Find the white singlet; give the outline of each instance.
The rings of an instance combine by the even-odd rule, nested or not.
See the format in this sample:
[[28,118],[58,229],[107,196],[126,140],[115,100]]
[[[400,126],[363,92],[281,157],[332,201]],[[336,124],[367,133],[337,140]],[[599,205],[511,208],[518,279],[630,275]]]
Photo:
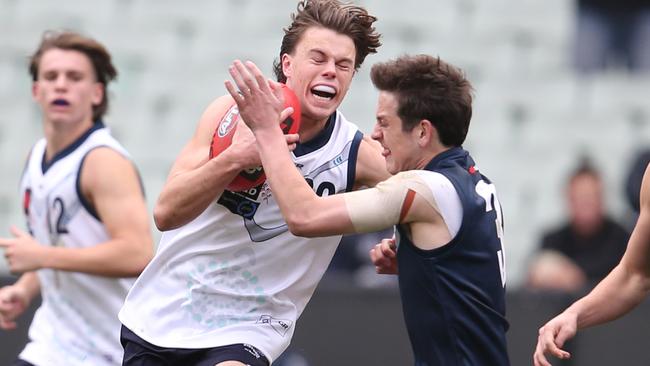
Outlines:
[[[296,322],[329,264],[341,237],[307,238],[294,236],[289,232],[267,182],[258,187],[244,193],[226,192],[194,220],[178,229],[164,233],[155,256],[132,288],[119,315],[123,324],[141,338],[159,347],[200,349],[239,343],[251,344],[261,350],[272,363],[290,343]],[[322,196],[350,190],[353,185],[358,148],[362,135],[357,128],[337,112],[318,136],[297,148],[293,156],[296,165],[316,192]]]
[[[87,365],[97,366],[120,365],[123,352],[119,340],[120,325],[117,314],[133,280],[110,278],[87,274],[40,268],[37,272],[40,282],[42,302],[34,317],[29,330],[29,342],[18,358],[40,366],[64,366]],[[43,161],[46,144],[45,138],[38,141],[32,149],[21,183],[21,192],[29,230],[38,242],[43,245],[77,248],[90,247],[109,240],[105,227],[82,196],[79,182],[80,170],[85,157],[94,148],[106,146],[128,157],[125,151],[99,121],[88,131],[70,146],[56,155],[47,165]]]

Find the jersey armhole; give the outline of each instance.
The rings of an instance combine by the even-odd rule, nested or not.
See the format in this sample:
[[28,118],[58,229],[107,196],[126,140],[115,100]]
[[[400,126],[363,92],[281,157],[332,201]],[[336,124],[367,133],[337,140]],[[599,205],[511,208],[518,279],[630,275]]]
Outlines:
[[99,145],[94,147],[87,151],[81,159],[77,171],[76,179],[75,184],[75,188],[78,198],[84,209],[96,219],[100,222],[102,222],[97,212],[92,204],[87,200],[83,194],[81,187],[81,172],[85,161],[88,155],[93,151],[98,148],[102,148],[106,147],[116,152],[124,157],[131,162],[135,170],[141,190],[143,196],[146,196],[142,178],[139,171],[135,165],[127,155],[109,145]]
[[349,192],[353,190],[356,177],[356,168],[359,149],[361,142],[363,138],[363,134],[359,131],[356,131],[351,143],[349,156],[348,160],[347,175],[347,183],[345,191]]

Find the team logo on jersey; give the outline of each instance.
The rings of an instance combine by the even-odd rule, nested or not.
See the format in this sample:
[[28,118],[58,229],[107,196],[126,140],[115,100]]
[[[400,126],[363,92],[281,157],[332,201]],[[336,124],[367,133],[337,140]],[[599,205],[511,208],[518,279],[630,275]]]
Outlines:
[[[244,221],[244,225],[249,234],[251,241],[258,243],[266,241],[288,232],[288,225],[283,221],[277,221],[273,224],[266,223],[258,214],[256,221],[255,215],[264,204],[268,204],[272,194],[266,182],[247,191],[241,192],[224,191],[217,202],[225,207],[232,213],[243,217]],[[349,160],[350,151],[352,143],[350,140],[335,157],[327,161],[304,175],[304,177],[310,187],[314,190],[317,195],[322,197],[334,194],[338,192],[336,185],[332,182],[320,175],[334,169]],[[303,164],[295,164],[299,168],[304,168]]]
[[257,187],[254,195],[249,194],[246,192],[238,192],[224,191],[223,193],[217,202],[225,207],[234,214],[247,218],[252,218],[255,214],[260,204],[254,200],[259,196],[260,187]]
[[285,336],[288,331],[291,327],[293,323],[291,320],[275,318],[269,315],[262,315],[256,323],[259,324],[267,324],[271,326],[280,336]]

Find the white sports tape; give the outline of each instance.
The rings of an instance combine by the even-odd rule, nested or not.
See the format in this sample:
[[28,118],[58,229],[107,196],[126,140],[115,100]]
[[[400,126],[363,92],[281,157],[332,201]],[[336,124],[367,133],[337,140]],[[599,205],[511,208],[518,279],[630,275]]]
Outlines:
[[[371,188],[353,192],[343,195],[351,221],[356,233],[371,232],[388,228],[399,223],[402,212],[409,190],[414,192],[432,206],[434,210],[439,211],[430,188],[415,170],[399,173]],[[413,202],[407,202],[408,206]]]

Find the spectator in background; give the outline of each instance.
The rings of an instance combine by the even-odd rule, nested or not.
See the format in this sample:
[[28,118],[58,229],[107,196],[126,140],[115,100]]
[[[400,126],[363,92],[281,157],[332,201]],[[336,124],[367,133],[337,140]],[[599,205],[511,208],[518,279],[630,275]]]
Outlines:
[[577,291],[594,284],[606,276],[617,265],[625,250],[629,233],[605,213],[603,194],[603,184],[599,174],[585,159],[568,179],[567,196],[570,217],[568,222],[544,235],[539,253],[530,267],[528,283],[531,288]]
[[589,73],[602,70],[613,65],[620,65],[633,72],[650,72],[650,0],[578,0],[576,13],[575,62],[575,66],[578,72]]

